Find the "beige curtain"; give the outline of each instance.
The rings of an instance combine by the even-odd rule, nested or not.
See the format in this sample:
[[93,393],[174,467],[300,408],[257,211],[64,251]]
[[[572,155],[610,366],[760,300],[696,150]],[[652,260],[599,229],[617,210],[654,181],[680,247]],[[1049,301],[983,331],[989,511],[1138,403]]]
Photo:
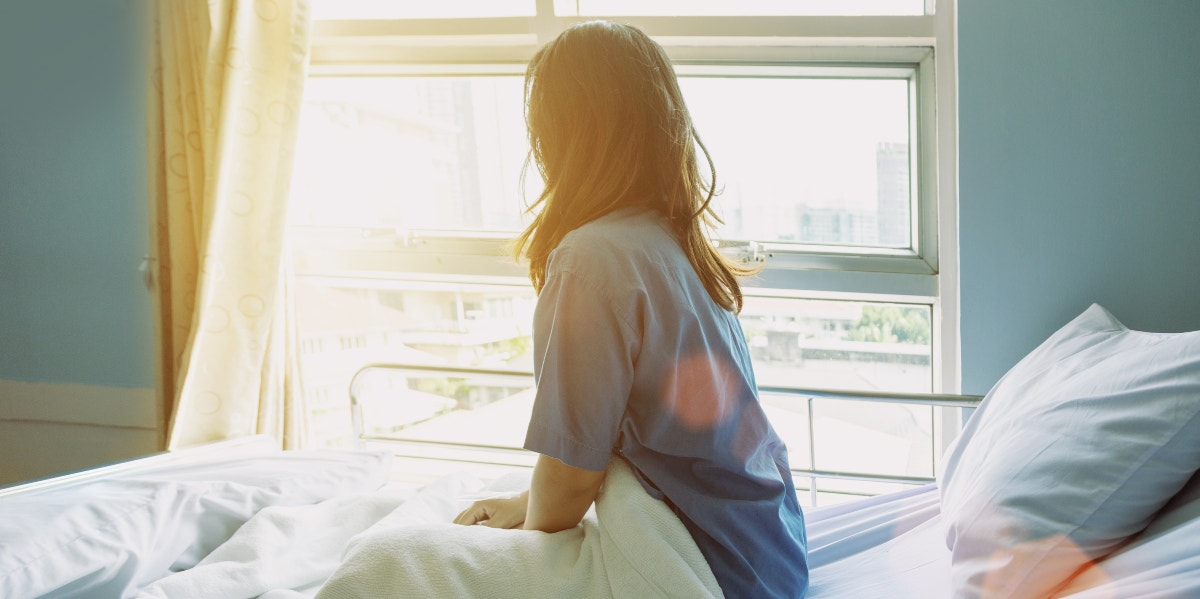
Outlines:
[[169,449],[259,433],[270,434],[288,448],[302,445],[304,414],[296,381],[294,332],[288,319],[289,296],[286,284],[285,219],[293,149],[307,64],[309,21],[308,0],[156,0],[149,3],[153,40],[149,94],[149,145],[154,257],[156,268],[160,382]]

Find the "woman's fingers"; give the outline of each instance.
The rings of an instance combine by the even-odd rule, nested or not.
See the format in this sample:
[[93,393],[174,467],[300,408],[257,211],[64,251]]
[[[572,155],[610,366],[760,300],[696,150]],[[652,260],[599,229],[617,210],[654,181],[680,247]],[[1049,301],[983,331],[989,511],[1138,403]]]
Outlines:
[[491,500],[475,501],[469,508],[461,512],[455,519],[453,523],[463,525],[473,525],[490,518],[490,513],[486,504]]
[[520,527],[524,523],[525,515],[525,504],[524,497],[518,498],[488,499],[474,502],[471,506],[459,514],[454,520],[455,524],[466,525],[483,524],[490,527],[508,529]]
[[523,514],[518,518],[516,514],[511,511],[501,511],[482,523],[485,526],[504,529],[511,529],[520,527],[524,521]]

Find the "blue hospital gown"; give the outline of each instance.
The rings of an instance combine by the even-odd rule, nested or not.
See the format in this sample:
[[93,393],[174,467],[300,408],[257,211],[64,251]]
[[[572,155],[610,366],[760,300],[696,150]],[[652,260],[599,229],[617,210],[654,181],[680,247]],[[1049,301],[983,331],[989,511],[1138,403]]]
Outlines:
[[534,318],[534,359],[538,390],[524,447],[579,468],[601,472],[614,452],[626,458],[648,493],[667,502],[690,531],[727,598],[802,597],[808,585],[805,527],[790,473],[785,446],[771,427],[758,401],[748,350],[737,317],[714,302],[661,217],[649,210],[623,208],[568,233],[550,257]]

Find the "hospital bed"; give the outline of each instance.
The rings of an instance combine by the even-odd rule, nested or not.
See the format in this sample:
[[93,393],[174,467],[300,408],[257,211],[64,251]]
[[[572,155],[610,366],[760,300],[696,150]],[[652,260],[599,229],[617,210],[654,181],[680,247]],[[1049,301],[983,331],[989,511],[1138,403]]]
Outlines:
[[[361,370],[350,393],[358,447],[353,450],[280,451],[268,438],[253,437],[182,450],[0,489],[0,597],[232,597],[455,596],[562,596],[720,596],[679,521],[641,492],[616,462],[596,507],[576,530],[552,535],[448,525],[450,518],[477,497],[515,492],[527,484],[529,457],[518,450],[484,443],[461,447],[439,471],[461,470],[418,483],[401,477],[409,465],[450,455],[425,442],[372,431],[361,381],[383,372],[444,376],[456,373],[425,366],[375,364]],[[1095,305],[1024,358],[983,398],[951,395],[855,393],[764,387],[762,393],[791,396],[809,411],[821,400],[975,410],[933,478],[821,469],[813,451],[793,473],[814,499],[822,479],[893,485],[900,490],[806,509],[811,598],[1069,597],[1075,599],[1134,597],[1200,597],[1200,348],[1200,333],[1154,334],[1127,330]],[[476,370],[475,375],[520,379],[529,373]]]

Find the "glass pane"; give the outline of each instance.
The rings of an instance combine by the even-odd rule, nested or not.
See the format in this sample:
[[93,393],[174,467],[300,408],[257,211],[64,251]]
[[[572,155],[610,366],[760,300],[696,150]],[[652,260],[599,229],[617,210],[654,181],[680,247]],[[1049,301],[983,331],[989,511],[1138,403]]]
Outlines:
[[[930,477],[934,474],[933,407],[823,398],[810,398],[803,395],[765,392],[760,394],[760,399],[773,426],[788,448],[790,465],[795,468],[850,473],[907,477]],[[894,485],[869,481],[839,480],[830,482],[830,489],[862,493],[871,490],[878,493],[881,485],[890,487]],[[812,437],[810,441],[808,415],[810,399],[813,417]]]
[[[815,458],[816,469],[829,471],[917,477],[929,477],[933,475],[933,450],[932,407],[819,398],[813,401]],[[876,482],[838,481],[845,488],[862,487]]]
[[290,212],[291,223],[302,225],[512,231],[523,229],[522,216],[523,197],[535,198],[540,191],[540,178],[534,172],[528,192],[521,194],[520,176],[528,145],[522,113],[522,78],[497,76],[493,77],[315,77],[308,80],[300,119]]
[[[798,387],[803,388],[926,393],[932,390],[930,306],[747,296],[740,318],[751,352],[757,383],[762,387]],[[934,411],[929,407],[807,397],[803,395],[763,392],[760,398],[772,425],[788,447],[793,468],[908,477],[933,476]],[[905,488],[903,484],[838,479],[818,481],[815,502],[821,506]],[[812,504],[811,481],[798,478],[797,487],[803,486],[802,500]],[[812,436],[809,427],[810,403],[812,411]]]
[[[530,287],[305,277],[297,281],[296,301],[306,399],[313,413],[312,438],[317,445],[343,446],[349,443],[349,384],[356,371],[370,363],[393,363],[532,371],[530,327],[535,298]],[[749,297],[742,318],[759,385],[928,392],[931,384],[928,307]],[[520,445],[531,406],[527,387],[507,381],[400,375],[367,388],[375,410],[366,414],[369,428],[377,433],[448,442]],[[854,410],[816,409],[816,461],[811,457],[807,408],[796,396],[763,394],[762,401],[772,422],[790,449],[794,466],[916,476],[926,475],[931,464],[913,461],[902,469],[846,462],[858,454],[825,445],[853,441],[870,454],[900,455],[890,444],[912,443],[910,421],[927,422],[914,408],[896,408],[880,404],[850,404]],[[905,430],[898,440],[872,429]]]
[[314,0],[312,8],[312,15],[315,20],[440,18],[506,17],[513,16],[535,16],[535,0],[443,0],[422,2],[387,0]]
[[924,15],[924,0],[578,0],[577,4],[580,15],[587,16],[768,16],[803,15]]
[[760,386],[786,386],[802,388],[927,393],[932,391],[931,345],[932,331],[930,306],[747,296],[740,318],[751,352],[757,381]]
[[[521,77],[505,77],[327,77],[311,79],[305,92],[293,184],[292,223],[313,225],[515,232],[524,227],[523,207],[541,191],[541,180],[532,170],[522,189],[520,178],[528,147],[523,121]],[[721,193],[715,205],[726,223],[717,234],[726,239],[903,248],[910,247],[910,175],[908,81],[903,79],[839,79],[687,76],[680,79],[698,129],[715,161]]]
[[[789,450],[789,461],[793,468],[845,473],[907,477],[932,477],[934,473],[934,409],[930,407],[808,397],[801,395],[764,392],[759,397],[773,426]],[[910,488],[912,484],[846,479],[819,479],[817,483],[817,498],[804,492],[806,502],[824,505]],[[812,479],[797,474],[797,486],[811,492]],[[808,410],[811,404],[813,424],[811,440],[808,427]]]
[[903,248],[910,247],[910,175],[908,81],[901,79],[856,79],[684,77],[680,81],[697,129],[714,160],[720,194],[715,203],[726,224],[717,231],[724,239]]
[[760,393],[760,401],[769,420],[788,450],[789,463],[792,468],[805,469],[813,469],[807,406],[807,400],[798,396],[783,394]]
[[531,377],[526,379],[492,378],[477,376],[450,377],[425,376],[394,371],[372,371],[359,385],[359,399],[362,403],[365,433],[409,440],[514,448],[522,447],[531,414],[534,396]]
[[[301,342],[301,362],[306,400],[312,412],[311,441],[318,446],[346,446],[350,439],[349,385],[356,371],[372,362],[528,371],[532,369],[530,328],[535,295],[530,287],[347,279],[298,278],[296,286],[297,323]],[[461,390],[461,382],[413,381],[412,392],[404,391],[402,401],[374,405],[381,410],[368,414],[367,423],[374,432],[395,431],[462,410],[473,410],[484,406],[480,393],[494,399],[495,390]],[[409,389],[408,376],[381,381],[376,377],[365,389],[373,398]],[[520,435],[528,421],[528,406],[520,406],[514,418],[521,421]],[[463,435],[475,434],[464,427]],[[491,408],[488,417],[496,416]]]

